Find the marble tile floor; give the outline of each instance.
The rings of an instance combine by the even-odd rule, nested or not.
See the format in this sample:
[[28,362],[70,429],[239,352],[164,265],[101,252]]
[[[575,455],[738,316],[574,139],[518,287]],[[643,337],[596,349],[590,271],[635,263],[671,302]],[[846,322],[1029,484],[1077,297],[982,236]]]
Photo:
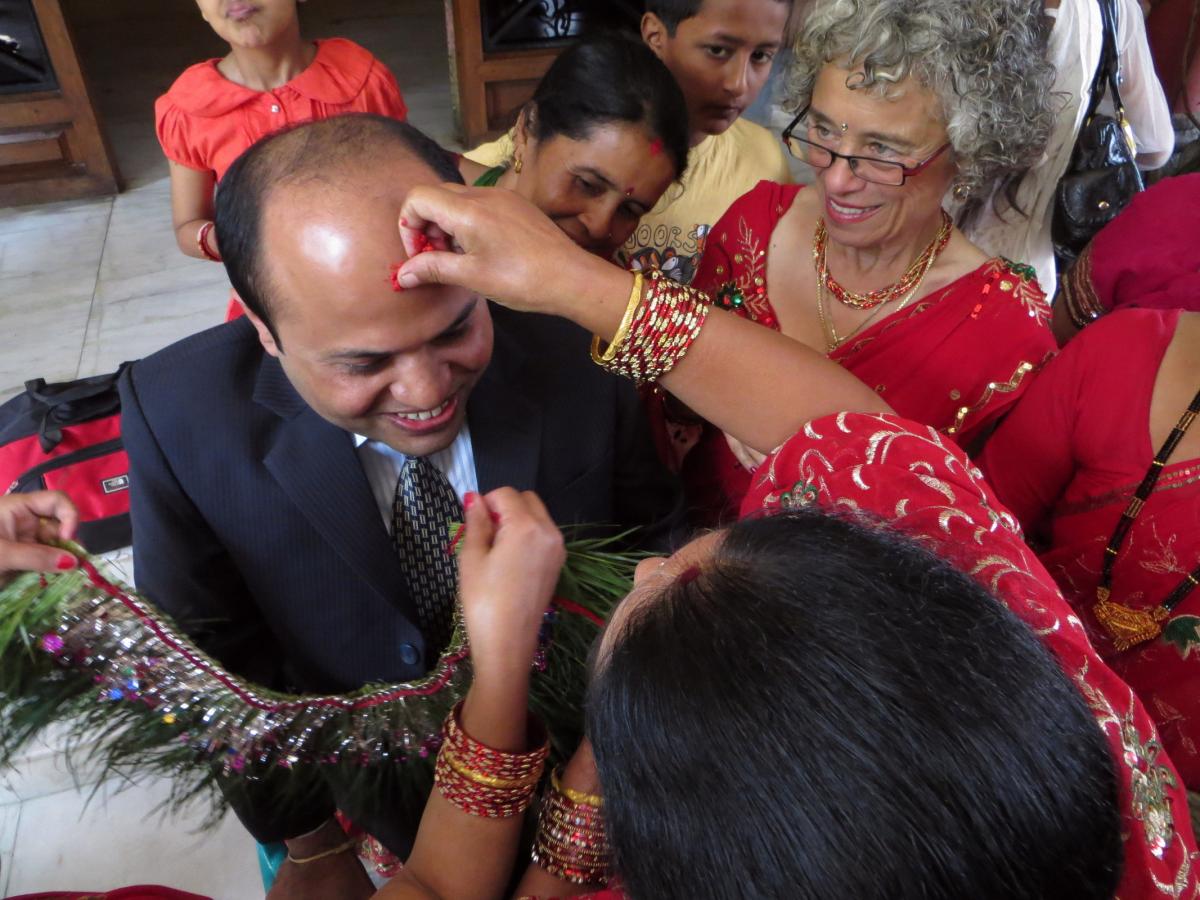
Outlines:
[[[123,178],[124,192],[111,198],[0,210],[0,401],[17,393],[27,379],[65,380],[114,370],[122,361],[136,359],[222,320],[230,286],[221,267],[180,254],[171,231],[167,169],[153,132],[153,101],[188,64],[219,54],[221,46],[186,0],[63,0]],[[263,896],[252,840],[231,815],[215,831],[198,833],[203,812],[168,818],[157,809],[169,793],[166,782],[98,784],[98,772],[68,767],[58,732],[31,746],[13,769],[0,774],[0,897],[51,889],[102,890],[138,883],[160,883],[225,900]],[[308,0],[301,12],[304,31],[311,36],[342,35],[364,44],[391,67],[404,91],[412,121],[442,143],[455,146],[443,12],[441,0]],[[120,573],[130,581],[131,563],[127,551],[114,559]]]

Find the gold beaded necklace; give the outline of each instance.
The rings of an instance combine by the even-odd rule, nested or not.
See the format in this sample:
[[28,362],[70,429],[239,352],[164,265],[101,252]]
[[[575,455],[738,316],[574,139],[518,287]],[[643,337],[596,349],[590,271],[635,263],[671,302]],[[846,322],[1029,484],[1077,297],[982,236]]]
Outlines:
[[[818,317],[826,342],[827,352],[833,351],[866,329],[885,308],[887,302],[878,304],[871,314],[848,334],[844,338],[838,335],[831,311],[826,308],[826,301],[823,278],[817,277],[817,309]],[[918,294],[925,278],[940,253],[940,247],[938,252],[934,252],[924,259],[924,266],[905,297],[891,312],[899,314]]]
[[813,242],[813,257],[819,285],[829,292],[833,297],[843,304],[859,310],[869,310],[893,301],[910,292],[948,243],[952,230],[952,221],[946,211],[941,209],[941,224],[934,238],[915,259],[897,282],[879,289],[862,293],[850,291],[838,283],[829,272],[826,261],[827,231],[823,219],[818,219]]

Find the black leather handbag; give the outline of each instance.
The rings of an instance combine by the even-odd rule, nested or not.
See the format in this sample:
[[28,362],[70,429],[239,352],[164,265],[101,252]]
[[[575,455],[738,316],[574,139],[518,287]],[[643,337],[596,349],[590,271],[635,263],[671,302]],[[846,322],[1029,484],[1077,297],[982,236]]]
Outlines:
[[[1135,161],[1136,147],[1132,130],[1127,120],[1118,87],[1119,56],[1117,46],[1116,9],[1114,0],[1098,0],[1103,26],[1103,45],[1100,61],[1091,86],[1088,110],[1077,138],[1069,167],[1057,186],[1051,233],[1060,273],[1072,262],[1096,233],[1117,215],[1145,185]],[[1112,96],[1116,117],[1097,112],[1106,91]]]

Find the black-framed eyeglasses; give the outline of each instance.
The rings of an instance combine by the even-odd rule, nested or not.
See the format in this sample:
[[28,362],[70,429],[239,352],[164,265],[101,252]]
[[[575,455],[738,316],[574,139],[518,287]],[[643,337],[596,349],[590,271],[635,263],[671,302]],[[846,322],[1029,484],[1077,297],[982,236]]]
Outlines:
[[810,108],[805,106],[782,133],[782,139],[791,154],[797,159],[817,169],[826,169],[831,167],[837,159],[845,159],[853,175],[869,182],[891,186],[902,186],[908,178],[920,174],[951,146],[949,142],[943,145],[925,160],[911,167],[906,167],[903,163],[864,156],[842,154],[794,134],[796,127],[802,123]]

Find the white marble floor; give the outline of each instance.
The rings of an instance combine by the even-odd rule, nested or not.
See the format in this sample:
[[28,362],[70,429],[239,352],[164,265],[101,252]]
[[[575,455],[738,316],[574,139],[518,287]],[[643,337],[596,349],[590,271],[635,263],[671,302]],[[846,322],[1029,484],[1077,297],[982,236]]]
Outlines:
[[[171,233],[167,169],[153,133],[153,101],[188,64],[218,54],[221,46],[188,0],[64,0],[124,181],[126,191],[114,198],[0,210],[0,401],[18,392],[26,379],[64,380],[113,370],[122,360],[135,359],[222,320],[229,286],[220,266],[182,256]],[[201,817],[165,818],[156,809],[166,795],[165,783],[105,784],[93,795],[97,774],[68,771],[58,740],[52,735],[28,751],[15,770],[0,773],[0,896],[55,889],[105,890],[128,884],[159,883],[226,900],[263,896],[252,841],[231,816],[214,832],[196,833]],[[441,0],[307,0],[301,19],[308,36],[347,36],[369,48],[392,68],[405,94],[412,121],[439,141],[454,145],[444,20]]]

